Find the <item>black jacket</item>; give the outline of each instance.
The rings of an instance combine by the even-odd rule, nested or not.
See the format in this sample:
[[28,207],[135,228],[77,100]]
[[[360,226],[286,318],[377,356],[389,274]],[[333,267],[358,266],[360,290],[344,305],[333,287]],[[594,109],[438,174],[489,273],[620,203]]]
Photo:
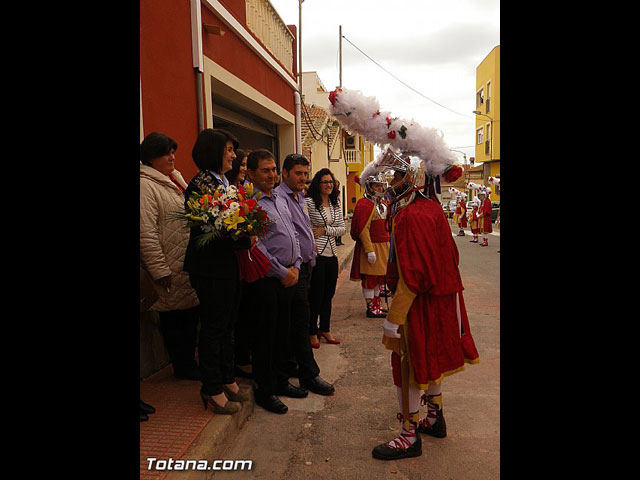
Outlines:
[[[223,279],[238,280],[238,265],[235,250],[240,249],[246,249],[250,247],[250,240],[246,238],[235,241],[228,238],[221,238],[215,239],[202,248],[198,248],[195,242],[197,236],[203,233],[200,227],[191,227],[190,236],[186,251],[183,270],[191,274]],[[208,185],[215,189],[220,185],[219,180],[208,172],[199,171],[190,182],[185,192],[185,205],[193,192],[202,193],[200,185]]]

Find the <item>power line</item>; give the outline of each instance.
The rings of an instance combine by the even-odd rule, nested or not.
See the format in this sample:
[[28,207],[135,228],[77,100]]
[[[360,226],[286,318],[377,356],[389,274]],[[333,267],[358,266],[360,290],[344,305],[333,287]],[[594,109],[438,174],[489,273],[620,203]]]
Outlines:
[[432,102],[441,107],[466,118],[475,119],[475,117],[471,117],[469,116],[453,110],[435,101],[424,95],[398,78],[379,64],[347,38],[343,34],[342,38],[346,40],[366,57],[374,63],[388,74],[408,88],[424,98]]

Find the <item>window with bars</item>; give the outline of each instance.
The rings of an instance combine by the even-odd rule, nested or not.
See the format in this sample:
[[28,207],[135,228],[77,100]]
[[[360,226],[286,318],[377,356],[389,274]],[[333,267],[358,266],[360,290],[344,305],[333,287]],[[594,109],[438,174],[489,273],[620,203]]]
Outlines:
[[476,106],[479,107],[484,103],[484,91],[485,90],[481,89],[477,92],[476,97]]

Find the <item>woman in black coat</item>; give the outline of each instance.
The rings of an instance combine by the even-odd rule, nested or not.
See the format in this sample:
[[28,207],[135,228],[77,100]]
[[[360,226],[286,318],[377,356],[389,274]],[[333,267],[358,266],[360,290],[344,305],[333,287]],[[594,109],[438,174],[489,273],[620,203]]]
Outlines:
[[[238,309],[241,290],[235,249],[251,248],[249,239],[233,240],[229,238],[216,238],[202,248],[196,247],[196,237],[203,233],[200,227],[192,227],[185,255],[184,270],[189,273],[190,282],[198,297],[200,304],[201,327],[198,350],[202,379],[201,395],[205,410],[209,404],[217,414],[233,414],[240,410],[238,405],[230,402],[248,401],[249,396],[241,391],[235,381],[233,331]],[[224,174],[230,170],[238,145],[236,137],[224,129],[204,129],[198,136],[192,151],[192,158],[200,170],[190,182],[184,196],[189,199],[192,192],[202,193],[205,187],[216,188],[221,185],[226,187],[230,184]]]

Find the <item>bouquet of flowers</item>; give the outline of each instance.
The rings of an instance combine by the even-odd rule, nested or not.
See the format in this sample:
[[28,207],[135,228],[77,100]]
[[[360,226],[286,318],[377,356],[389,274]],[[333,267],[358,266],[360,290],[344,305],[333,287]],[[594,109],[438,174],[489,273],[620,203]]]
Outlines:
[[[200,227],[202,233],[196,239],[196,248],[202,248],[214,239],[219,238],[229,238],[236,240],[241,238],[262,237],[267,233],[269,225],[273,223],[268,217],[267,213],[258,203],[261,193],[254,191],[253,184],[247,183],[246,185],[232,186],[218,186],[216,190],[201,185],[202,193],[193,192],[187,202],[187,207],[184,212],[177,213],[176,217],[186,222],[186,227]],[[240,279],[250,282],[263,277],[269,271],[270,263],[266,256],[254,245],[250,248],[236,250],[240,272]]]

